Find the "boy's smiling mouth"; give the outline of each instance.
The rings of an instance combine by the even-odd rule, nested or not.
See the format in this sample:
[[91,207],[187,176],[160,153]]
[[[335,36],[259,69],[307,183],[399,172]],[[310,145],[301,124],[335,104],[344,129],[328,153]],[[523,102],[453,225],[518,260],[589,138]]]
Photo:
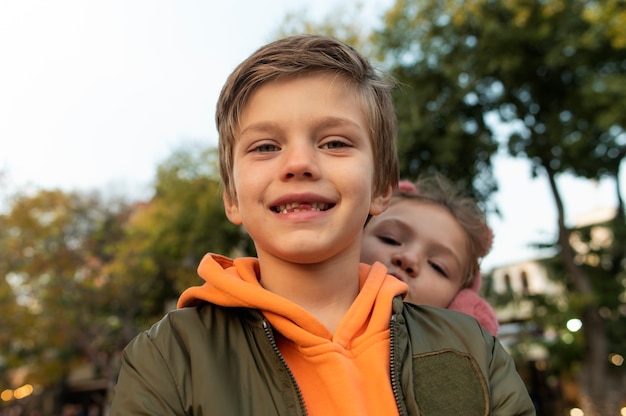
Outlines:
[[291,203],[283,204],[271,207],[270,209],[274,212],[281,214],[286,214],[292,212],[319,211],[325,211],[333,207],[334,204],[325,203],[321,202],[293,202]]

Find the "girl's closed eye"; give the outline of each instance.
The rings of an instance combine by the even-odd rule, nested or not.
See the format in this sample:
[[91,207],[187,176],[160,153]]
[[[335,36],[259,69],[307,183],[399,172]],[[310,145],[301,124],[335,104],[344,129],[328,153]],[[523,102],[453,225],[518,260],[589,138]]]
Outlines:
[[388,245],[399,246],[401,243],[397,240],[395,238],[385,235],[379,235],[378,238],[381,242]]
[[448,277],[448,275],[446,271],[442,266],[437,263],[430,261],[429,260],[429,264],[436,272],[444,277]]

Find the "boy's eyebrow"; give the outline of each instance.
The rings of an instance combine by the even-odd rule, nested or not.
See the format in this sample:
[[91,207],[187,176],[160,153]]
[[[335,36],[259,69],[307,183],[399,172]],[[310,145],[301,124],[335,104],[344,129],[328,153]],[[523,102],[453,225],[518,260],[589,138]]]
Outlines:
[[316,127],[320,128],[325,127],[331,127],[348,125],[353,126],[358,128],[362,127],[358,123],[349,119],[339,117],[329,116],[325,116],[315,121]]
[[[357,128],[361,130],[364,128],[358,123],[346,118],[331,116],[325,116],[314,120],[313,123],[315,129],[319,129],[333,127],[349,126]],[[280,130],[280,124],[272,121],[260,121],[247,126],[238,133],[241,135],[251,132],[262,132],[276,130]]]
[[261,132],[280,129],[277,123],[273,122],[265,121],[258,122],[247,126],[238,133],[241,135],[251,132]]

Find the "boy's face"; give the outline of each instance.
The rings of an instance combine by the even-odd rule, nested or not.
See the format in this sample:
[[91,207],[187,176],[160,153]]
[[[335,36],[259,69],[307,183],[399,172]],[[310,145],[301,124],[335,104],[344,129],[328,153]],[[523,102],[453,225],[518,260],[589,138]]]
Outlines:
[[371,264],[377,261],[388,267],[389,273],[408,284],[409,292],[405,300],[412,303],[446,308],[458,291],[462,288],[467,271],[468,259],[466,236],[461,226],[446,208],[416,199],[399,199],[394,201],[385,212],[371,219],[364,231],[362,245],[361,262]]
[[326,73],[270,81],[256,90],[243,108],[233,150],[233,183],[237,196],[236,201],[224,197],[227,216],[234,224],[243,224],[255,243],[259,259],[274,258],[294,263],[309,264],[317,263],[348,254],[358,261],[362,228],[368,213],[378,214],[386,207],[391,189],[385,195],[373,196],[373,182],[374,168],[370,138],[364,113],[356,92],[341,78]]

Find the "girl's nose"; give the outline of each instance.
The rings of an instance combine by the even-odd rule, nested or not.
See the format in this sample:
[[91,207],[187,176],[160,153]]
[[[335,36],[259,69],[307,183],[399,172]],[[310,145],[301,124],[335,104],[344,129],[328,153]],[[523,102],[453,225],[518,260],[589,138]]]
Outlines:
[[419,272],[419,263],[416,254],[412,254],[404,250],[405,251],[398,252],[393,255],[391,261],[394,266],[399,268],[405,272],[408,276],[412,277],[416,277]]

